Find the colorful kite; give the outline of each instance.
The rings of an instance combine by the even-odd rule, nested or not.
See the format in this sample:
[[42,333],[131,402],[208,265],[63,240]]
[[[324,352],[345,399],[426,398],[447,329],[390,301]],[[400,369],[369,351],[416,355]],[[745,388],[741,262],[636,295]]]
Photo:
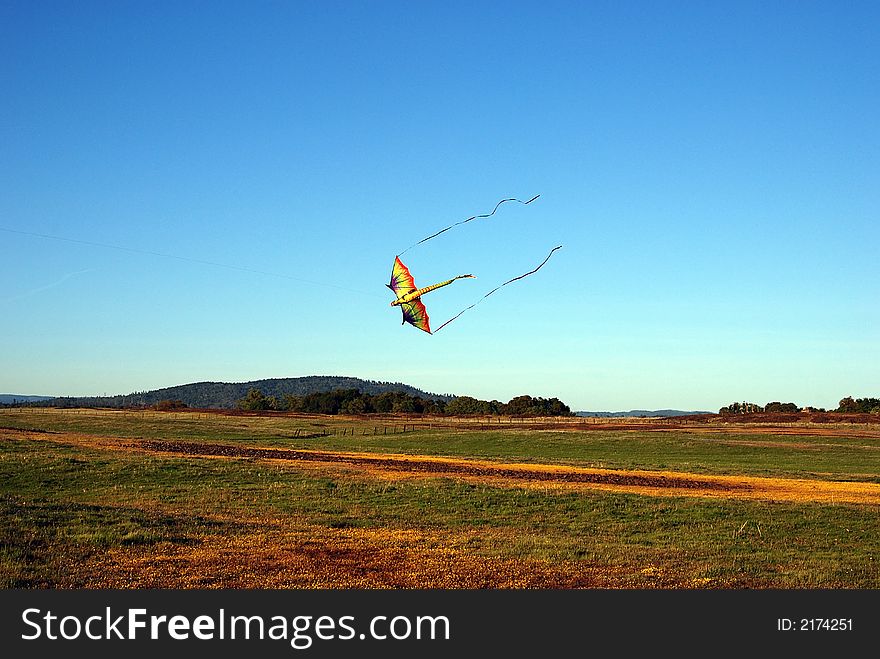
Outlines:
[[502,203],[513,201],[526,205],[537,199],[541,195],[537,195],[525,202],[513,198],[500,200],[491,213],[472,216],[463,221],[457,222],[415,243],[396,256],[392,271],[391,280],[387,286],[394,292],[396,299],[391,302],[391,306],[400,306],[403,314],[402,324],[408,323],[430,334],[435,333],[456,319],[466,311],[472,308],[504,286],[537,272],[550,258],[554,252],[563,246],[554,247],[545,259],[535,269],[504,282],[442,324],[432,332],[427,311],[420,298],[426,293],[448,285],[461,278],[475,278],[472,274],[460,275],[448,280],[420,289],[416,287],[413,276],[400,259],[400,255],[412,248],[437,236],[454,227],[471,221],[475,219],[492,217]]
[[409,270],[397,256],[395,260],[392,272],[391,281],[387,286],[395,293],[397,299],[391,302],[391,306],[400,306],[403,313],[403,319],[402,324],[407,322],[431,335],[428,315],[425,307],[420,298],[424,294],[448,285],[461,278],[474,278],[472,274],[460,275],[448,280],[419,289],[415,285],[414,280]]

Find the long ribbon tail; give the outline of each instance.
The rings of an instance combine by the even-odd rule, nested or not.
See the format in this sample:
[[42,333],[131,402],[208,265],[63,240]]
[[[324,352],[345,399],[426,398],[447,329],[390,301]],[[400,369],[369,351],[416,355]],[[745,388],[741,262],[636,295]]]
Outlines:
[[465,312],[472,308],[503,287],[511,283],[535,273],[543,267],[551,257],[554,252],[562,248],[562,244],[552,249],[545,259],[533,270],[519,276],[513,278],[505,282],[488,292],[481,298],[461,311],[453,317],[443,323],[433,331],[434,335],[447,325],[455,320]]
[[522,201],[515,198],[511,198],[503,199],[498,202],[490,213],[472,216],[464,220],[460,221],[448,226],[433,234],[411,245],[397,255],[400,256],[407,252],[410,249],[440,235],[445,232],[455,227],[469,222],[476,219],[481,219],[491,217],[503,203],[510,202],[515,202],[527,205],[536,200],[541,194],[535,196],[527,201]]

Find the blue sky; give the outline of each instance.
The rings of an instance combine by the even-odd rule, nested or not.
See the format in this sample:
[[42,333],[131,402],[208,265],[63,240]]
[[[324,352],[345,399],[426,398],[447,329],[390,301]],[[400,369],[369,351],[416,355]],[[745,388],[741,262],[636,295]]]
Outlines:
[[[835,407],[841,396],[880,396],[877,230],[880,205],[880,44],[880,8],[873,2],[1,2],[0,7],[0,346],[0,393],[61,395],[115,394],[204,380],[223,381],[330,374],[405,382],[429,391],[505,400],[520,394],[560,398],[574,409],[678,408],[715,410],[735,400]],[[467,272],[477,274],[424,298],[435,327],[503,281],[534,268],[555,245],[564,245],[541,271],[496,293],[433,337],[404,325],[386,287],[394,255],[422,237],[511,197],[526,198],[542,195],[531,205],[504,204],[493,217],[456,228],[404,255],[419,286]]]

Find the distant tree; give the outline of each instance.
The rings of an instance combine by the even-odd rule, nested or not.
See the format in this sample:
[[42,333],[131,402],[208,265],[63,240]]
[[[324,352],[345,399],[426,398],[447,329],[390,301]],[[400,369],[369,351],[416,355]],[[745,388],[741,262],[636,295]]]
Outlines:
[[528,395],[522,395],[511,399],[507,404],[502,407],[504,413],[511,415],[542,416],[569,416],[572,414],[570,408],[557,398],[548,399],[540,397],[536,398]]
[[764,408],[754,403],[746,402],[734,402],[727,406],[720,409],[718,413],[722,415],[756,413],[764,411]]
[[490,408],[487,402],[468,396],[459,396],[448,402],[445,409],[446,413],[452,415],[469,415],[490,414]]
[[238,401],[238,407],[243,410],[252,411],[260,411],[270,409],[270,402],[258,388],[251,388],[248,392],[246,396]]
[[572,416],[573,414],[569,407],[557,398],[556,397],[546,400],[546,408],[549,416]]
[[383,392],[373,398],[372,404],[376,412],[381,413],[390,413],[392,410],[394,402],[394,397],[392,392]]
[[392,412],[399,413],[413,413],[417,411],[415,402],[413,398],[405,394],[398,394],[394,396],[392,407]]
[[764,407],[764,412],[783,413],[795,413],[799,411],[799,406],[794,403],[783,403],[776,401],[767,403]]
[[511,399],[503,408],[506,414],[511,415],[524,415],[529,414],[533,403],[533,398],[528,395],[521,395]]
[[426,400],[424,406],[424,413],[429,414],[441,414],[445,413],[446,406],[446,402],[441,400]]
[[342,404],[339,411],[344,414],[349,414],[358,415],[368,413],[368,397],[364,396],[357,396],[359,397],[349,399]]
[[839,402],[839,406],[836,412],[849,413],[880,413],[880,399],[874,398],[861,398],[853,400],[853,397],[846,397]]

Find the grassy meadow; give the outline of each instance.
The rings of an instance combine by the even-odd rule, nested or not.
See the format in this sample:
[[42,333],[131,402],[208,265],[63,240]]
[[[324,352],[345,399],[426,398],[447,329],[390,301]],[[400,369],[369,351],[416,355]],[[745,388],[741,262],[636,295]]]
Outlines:
[[840,432],[835,436],[751,428],[742,432],[663,431],[565,427],[538,430],[514,424],[488,429],[470,429],[424,419],[402,430],[405,420],[76,410],[0,409],[0,586],[5,588],[212,587],[280,588],[880,588],[880,505],[743,499],[729,497],[659,496],[591,489],[570,490],[476,482],[448,476],[380,474],[348,464],[306,464],[248,458],[169,454],[139,449],[139,443],[151,440],[326,451],[441,456],[492,461],[724,475],[880,483],[880,432]]

